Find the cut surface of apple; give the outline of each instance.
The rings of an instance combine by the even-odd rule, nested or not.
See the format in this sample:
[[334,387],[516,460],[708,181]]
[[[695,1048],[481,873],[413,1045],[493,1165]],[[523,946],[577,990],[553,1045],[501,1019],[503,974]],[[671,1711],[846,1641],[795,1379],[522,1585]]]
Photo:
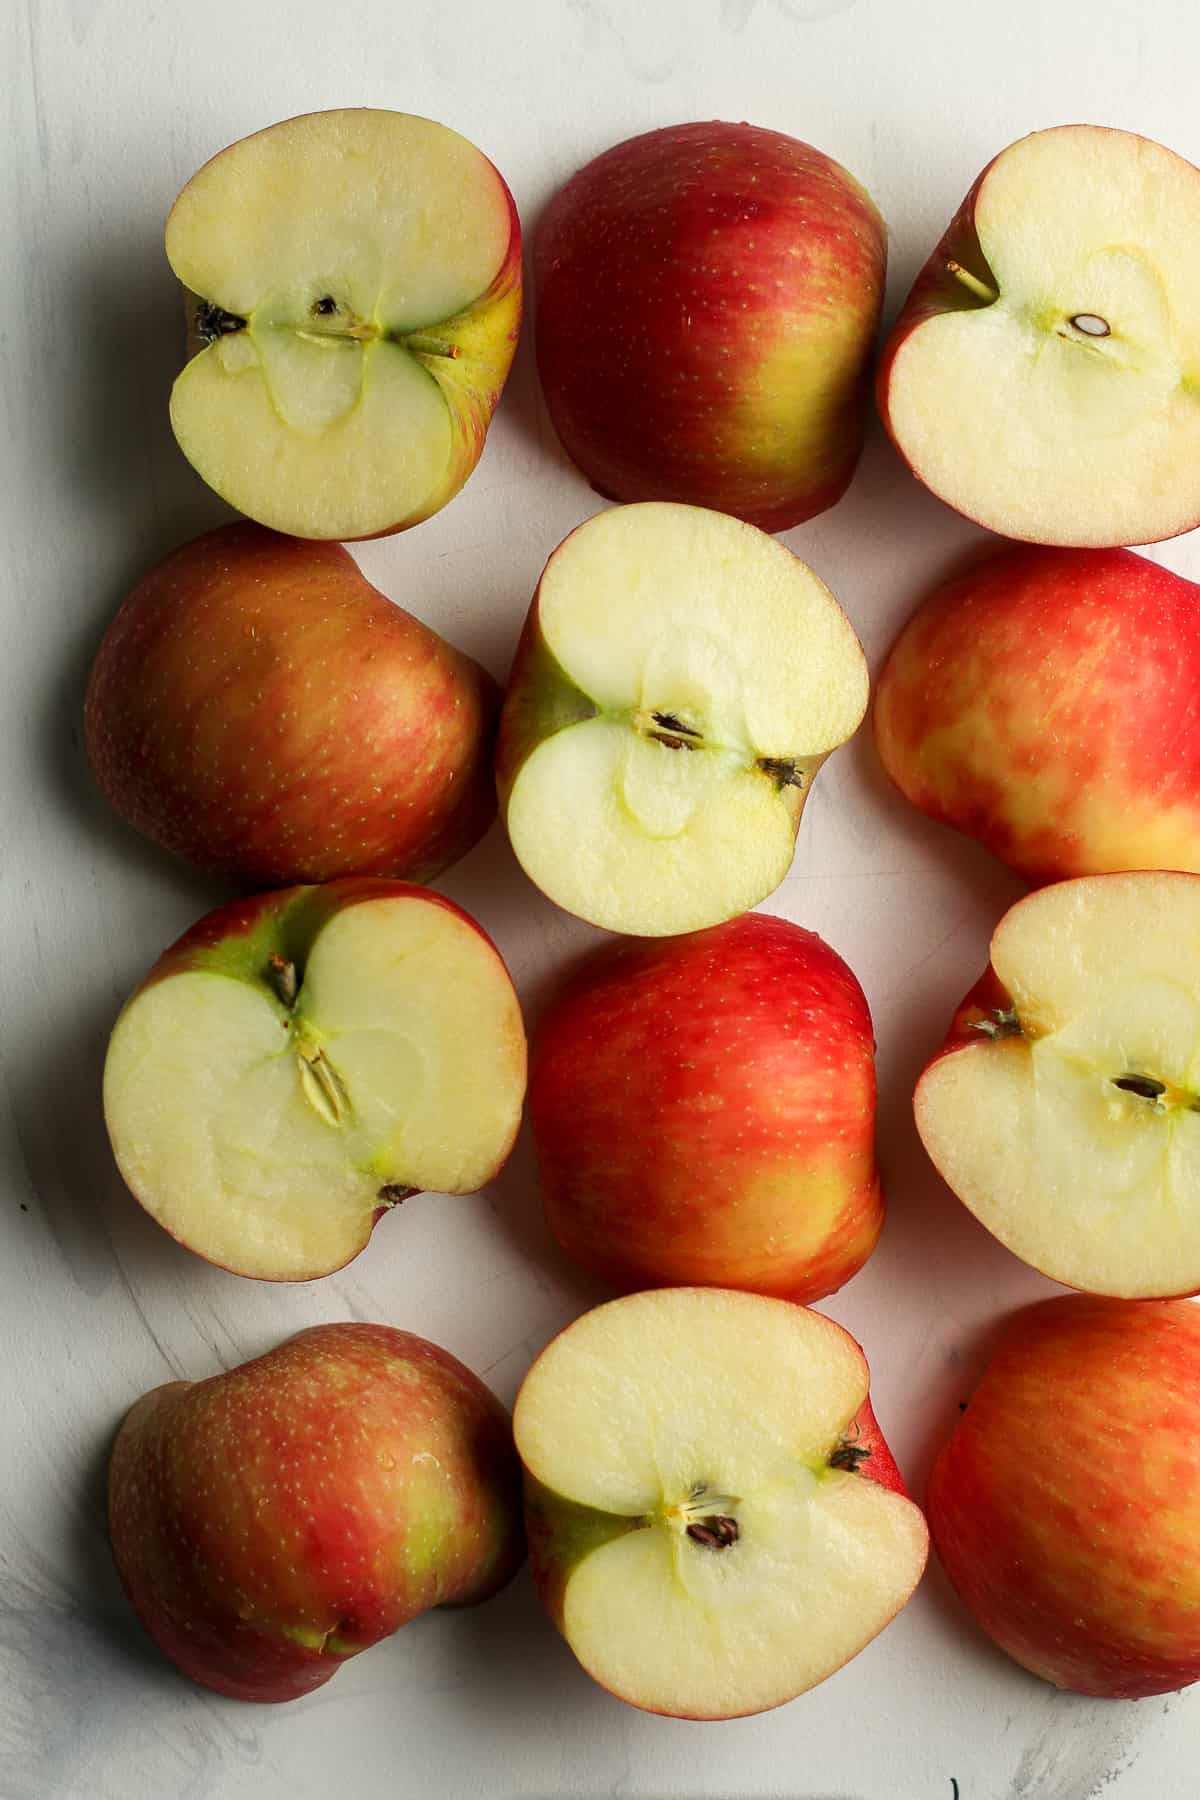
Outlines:
[[491,943],[466,915],[441,898],[396,882],[349,881],[293,890],[219,910],[166,954],[122,1012],[112,1036],[104,1078],[105,1118],[123,1178],[144,1207],[183,1244],[234,1272],[271,1279],[306,1279],[338,1268],[365,1246],[376,1218],[416,1190],[473,1193],[499,1169],[516,1134],[524,1092],[525,1048],[519,1005],[504,966]]
[[633,1295],[599,1307],[569,1326],[542,1354],[522,1384],[514,1415],[515,1440],[526,1471],[531,1558],[543,1597],[583,1667],[602,1685],[643,1710],[700,1718],[731,1717],[772,1708],[819,1682],[864,1647],[901,1608],[920,1577],[928,1547],[924,1519],[904,1491],[867,1405],[868,1369],[858,1345],[833,1321],[787,1302],[728,1290],[680,1288]]
[[672,503],[647,503],[609,509],[581,525],[553,554],[541,579],[510,680],[498,753],[499,785],[513,847],[528,875],[560,907],[611,930],[662,936],[714,924],[751,908],[779,884],[791,863],[799,817],[813,777],[830,751],[853,733],[866,710],[866,664],[852,628],[828,589],[807,566],[765,533],[725,515]]
[[302,537],[356,538],[396,529],[436,511],[470,473],[513,351],[520,307],[519,230],[508,189],[482,153],[455,132],[430,120],[381,110],[351,109],[305,115],[258,132],[211,159],[182,190],[167,223],[167,257],[188,293],[191,358],[175,384],[170,415],[182,449],[207,482],[252,519]]
[[1141,872],[1082,878],[1046,888],[1017,903],[1002,920],[991,942],[991,974],[960,1009],[945,1050],[925,1071],[915,1092],[916,1119],[925,1146],[949,1186],[1003,1244],[1048,1276],[1094,1293],[1136,1298],[1200,1292],[1200,875]]
[[881,408],[895,443],[916,474],[941,498],[967,516],[1007,536],[1060,545],[1112,546],[1160,540],[1193,527],[1200,514],[1200,171],[1174,153],[1133,133],[1088,126],[1066,126],[1034,133],[1001,152],[985,170],[919,280],[885,350],[880,379]]

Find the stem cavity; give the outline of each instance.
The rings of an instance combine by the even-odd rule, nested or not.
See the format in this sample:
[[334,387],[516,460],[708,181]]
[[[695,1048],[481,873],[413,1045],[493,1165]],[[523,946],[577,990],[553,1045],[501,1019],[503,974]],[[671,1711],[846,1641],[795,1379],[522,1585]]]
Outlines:
[[289,1010],[294,1007],[298,991],[298,979],[295,963],[285,958],[278,952],[272,952],[268,958],[269,980],[278,997]]
[[950,259],[946,265],[947,271],[966,288],[979,299],[989,304],[994,302],[999,298],[998,291],[992,288],[956,261]]

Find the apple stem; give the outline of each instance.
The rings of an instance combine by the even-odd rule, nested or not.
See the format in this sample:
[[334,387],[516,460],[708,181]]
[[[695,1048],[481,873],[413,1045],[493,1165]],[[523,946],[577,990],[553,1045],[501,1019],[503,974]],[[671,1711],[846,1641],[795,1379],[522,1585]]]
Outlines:
[[294,1007],[298,990],[298,981],[295,963],[285,958],[278,952],[271,952],[268,961],[274,987],[283,1004],[289,1008]]
[[694,1541],[709,1549],[724,1549],[736,1542],[740,1536],[740,1528],[736,1519],[731,1516],[715,1514],[689,1524],[686,1529],[686,1535]]
[[951,260],[946,263],[947,270],[972,293],[982,300],[991,303],[999,299],[998,291],[993,289],[956,261]]
[[404,347],[417,354],[457,359],[461,353],[460,346],[445,339],[422,333],[414,333],[403,340]]

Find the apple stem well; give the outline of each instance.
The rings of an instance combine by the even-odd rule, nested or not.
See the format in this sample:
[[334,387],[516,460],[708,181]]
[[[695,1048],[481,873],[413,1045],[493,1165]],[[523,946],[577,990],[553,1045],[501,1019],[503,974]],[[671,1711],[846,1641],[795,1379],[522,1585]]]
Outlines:
[[298,981],[295,963],[287,959],[280,952],[272,952],[269,958],[271,982],[283,1004],[289,1008],[294,1007],[298,991]]
[[978,298],[990,304],[999,298],[998,291],[993,289],[956,261],[950,260],[946,265],[948,272]]

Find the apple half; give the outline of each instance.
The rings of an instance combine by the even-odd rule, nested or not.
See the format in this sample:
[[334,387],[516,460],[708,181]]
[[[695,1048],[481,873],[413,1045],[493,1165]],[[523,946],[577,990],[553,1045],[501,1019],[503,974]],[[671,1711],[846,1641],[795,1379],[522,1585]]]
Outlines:
[[104,1070],[104,1109],[112,1147],[123,1178],[145,1209],[186,1247],[235,1273],[273,1280],[307,1280],[341,1267],[365,1247],[376,1220],[417,1190],[474,1193],[503,1165],[520,1124],[527,1054],[519,1002],[501,958],[482,930],[457,906],[438,895],[397,882],[360,878],[272,893],[223,907],[205,917],[162,956],[118,1016]]
[[354,539],[400,530],[430,516],[456,494],[476,464],[515,349],[521,310],[521,233],[512,195],[493,165],[467,140],[435,121],[383,110],[346,108],[295,117],[240,140],[202,166],[176,199],[165,227],[167,258],[187,293],[189,358],[171,393],[171,420],[180,446],[197,471],[229,503],[258,522],[301,538]]
[[498,789],[513,849],[527,874],[557,905],[599,926],[635,935],[666,936],[715,924],[752,908],[779,885],[791,864],[799,821],[814,776],[830,752],[854,733],[866,710],[869,677],[860,644],[835,598],[809,567],[764,532],[724,514],[674,503],[648,502],[603,511],[573,531],[548,560],[526,622],[502,711],[497,757]]
[[1141,871],[1079,878],[1039,890],[1011,907],[992,936],[990,969],[960,1007],[943,1050],[923,1073],[915,1092],[915,1119],[926,1149],[948,1185],[991,1232],[1015,1254],[1053,1279],[1098,1294],[1134,1299],[1200,1293],[1200,875]]
[[923,1515],[909,1499],[869,1407],[866,1358],[849,1334],[824,1316],[782,1300],[722,1289],[679,1288],[635,1294],[600,1306],[568,1326],[533,1363],[516,1400],[513,1431],[526,1475],[526,1520],[532,1568],[545,1606],[586,1671],[618,1697],[647,1711],[699,1719],[743,1716],[779,1705],[825,1679],[863,1648],[902,1608],[924,1571],[928,1540]]
[[885,347],[878,377],[879,410],[900,454],[930,490],[967,517],[1007,537],[1063,546],[1117,546],[1161,540],[1194,527],[1200,514],[1200,171],[1170,150],[1132,133],[1084,124],[1039,131],[1007,147],[986,166],[918,278]]

